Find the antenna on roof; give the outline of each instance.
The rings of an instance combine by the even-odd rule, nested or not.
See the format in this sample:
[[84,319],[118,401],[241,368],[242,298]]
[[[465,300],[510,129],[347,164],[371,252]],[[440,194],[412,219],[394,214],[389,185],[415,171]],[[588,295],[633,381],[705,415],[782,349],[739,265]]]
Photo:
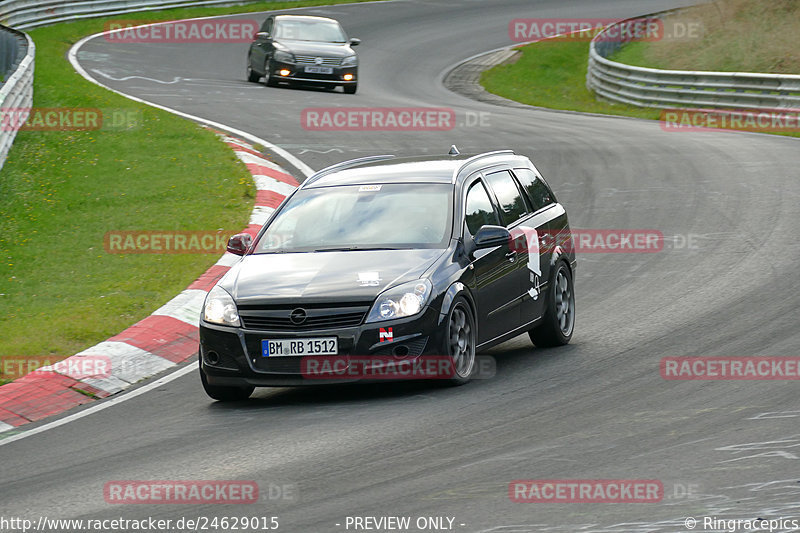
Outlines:
[[460,155],[460,153],[456,146],[454,145],[452,145],[448,153],[448,155],[453,156]]

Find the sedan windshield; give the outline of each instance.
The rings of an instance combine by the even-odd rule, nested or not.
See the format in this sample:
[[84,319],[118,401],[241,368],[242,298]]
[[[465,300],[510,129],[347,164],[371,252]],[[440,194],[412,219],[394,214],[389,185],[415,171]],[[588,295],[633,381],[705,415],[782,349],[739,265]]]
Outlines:
[[445,184],[410,184],[357,185],[299,190],[281,210],[260,238],[254,253],[317,252],[344,250],[431,248],[444,248],[449,240],[451,231],[452,186]]
[[316,21],[284,20],[277,23],[276,27],[275,38],[282,39],[323,42],[343,43],[346,42],[346,37],[341,27],[335,22]]

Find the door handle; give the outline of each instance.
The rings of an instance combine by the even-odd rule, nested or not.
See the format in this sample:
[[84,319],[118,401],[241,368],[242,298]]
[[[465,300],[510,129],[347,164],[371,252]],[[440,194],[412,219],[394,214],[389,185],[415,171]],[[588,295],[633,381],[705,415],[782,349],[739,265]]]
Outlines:
[[514,262],[516,260],[517,252],[515,251],[511,251],[507,253],[506,252],[505,256],[510,262]]

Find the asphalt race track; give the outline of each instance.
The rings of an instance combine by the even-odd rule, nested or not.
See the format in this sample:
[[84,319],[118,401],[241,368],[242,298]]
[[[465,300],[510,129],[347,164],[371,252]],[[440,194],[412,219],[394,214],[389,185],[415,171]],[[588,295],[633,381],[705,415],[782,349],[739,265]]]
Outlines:
[[[800,356],[798,265],[800,261],[800,146],[797,139],[744,133],[663,131],[656,122],[505,107],[472,101],[446,89],[441,81],[450,68],[469,56],[509,44],[508,21],[528,17],[627,17],[689,3],[635,0],[454,0],[402,1],[312,9],[340,20],[350,36],[362,38],[358,94],[265,87],[244,81],[246,44],[118,44],[97,37],[82,47],[77,59],[92,76],[116,90],[246,131],[288,150],[314,169],[360,155],[445,153],[453,142],[464,152],[509,148],[532,157],[567,208],[573,228],[653,228],[668,237],[661,253],[581,254],[577,272],[577,323],[572,345],[558,349],[534,349],[525,335],[490,351],[497,363],[497,376],[456,388],[420,383],[302,389],[259,389],[246,404],[222,405],[206,397],[194,372],[126,402],[0,448],[3,516],[91,518],[278,516],[282,532],[344,532],[347,516],[452,517],[454,531],[685,532],[684,519],[695,516],[702,532],[702,518],[788,518],[800,516],[800,399],[792,381],[665,381],[658,365],[664,356]],[[108,505],[103,498],[103,485],[110,480],[170,480],[255,480],[261,488],[262,501],[251,505]],[[306,107],[448,107],[455,110],[459,126],[444,132],[320,132],[303,130],[299,117]],[[509,482],[519,479],[657,479],[665,486],[661,503],[587,504],[511,503]],[[483,125],[467,123],[482,115]]]

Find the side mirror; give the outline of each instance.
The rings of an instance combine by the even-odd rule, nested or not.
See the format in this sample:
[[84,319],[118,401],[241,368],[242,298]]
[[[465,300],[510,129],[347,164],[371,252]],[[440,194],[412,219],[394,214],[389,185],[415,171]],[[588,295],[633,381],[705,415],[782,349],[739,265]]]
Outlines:
[[474,241],[476,249],[482,249],[505,245],[511,243],[511,233],[505,228],[500,226],[488,225],[484,225],[479,229],[474,238]]
[[236,255],[243,256],[247,252],[251,245],[253,240],[251,235],[246,233],[240,233],[230,237],[227,244],[226,251]]
[[350,46],[357,46],[361,44],[361,40],[357,38],[351,38],[349,41]]
[[265,40],[269,39],[270,36],[268,32],[260,31],[255,34],[255,38],[259,40]]

